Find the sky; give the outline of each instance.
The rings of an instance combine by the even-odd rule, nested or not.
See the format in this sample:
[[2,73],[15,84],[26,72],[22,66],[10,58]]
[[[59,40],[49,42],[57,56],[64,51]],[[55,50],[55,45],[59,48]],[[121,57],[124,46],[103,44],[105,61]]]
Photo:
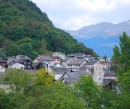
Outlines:
[[81,28],[81,27],[99,23],[104,22],[118,23],[121,22],[125,21],[130,20],[130,0],[32,0],[41,10],[47,14],[49,18],[57,28],[63,29],[66,30],[76,30]]

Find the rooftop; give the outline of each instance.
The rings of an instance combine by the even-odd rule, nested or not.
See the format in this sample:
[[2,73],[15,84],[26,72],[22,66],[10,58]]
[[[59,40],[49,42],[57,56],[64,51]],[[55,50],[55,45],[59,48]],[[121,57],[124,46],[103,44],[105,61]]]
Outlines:
[[87,60],[84,59],[72,59],[74,60],[70,60],[67,64],[68,65],[80,65],[85,61]]
[[70,57],[85,57],[85,53],[73,53],[66,56]]

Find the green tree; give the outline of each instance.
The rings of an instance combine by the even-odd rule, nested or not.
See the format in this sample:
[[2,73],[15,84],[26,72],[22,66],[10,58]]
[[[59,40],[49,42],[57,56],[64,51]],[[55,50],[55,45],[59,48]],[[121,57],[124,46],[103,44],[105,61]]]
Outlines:
[[118,74],[118,85],[120,93],[120,94],[118,95],[119,99],[118,101],[117,99],[116,108],[125,109],[123,108],[129,109],[130,105],[129,106],[130,97],[130,93],[129,95],[130,89],[130,84],[129,86],[130,82],[130,54],[129,56],[130,52],[130,37],[124,32],[122,36],[120,36],[120,40],[119,47],[115,46],[114,50],[113,48],[114,54],[112,60],[115,68],[116,68],[115,72],[116,70]]
[[9,47],[8,54],[10,56],[17,56],[15,55],[19,54],[19,46],[17,44],[13,44]]
[[30,97],[23,107],[29,109],[44,109],[42,108],[49,109],[86,109],[85,106],[85,105],[84,101],[80,98],[76,97],[74,93],[73,92],[72,88],[67,86],[64,84],[60,82],[61,83],[57,82],[56,82],[54,83],[48,87],[44,87],[39,90],[36,90],[35,95],[38,97],[34,98],[36,97]]
[[32,45],[29,43],[22,43],[20,46],[19,54],[28,56],[32,58],[33,58],[33,54],[32,56],[33,52],[32,53],[33,50]]
[[27,93],[27,92],[31,86],[31,84],[32,86],[34,82],[33,81],[33,77],[28,73],[23,70],[19,69],[20,70],[13,69],[15,70],[8,69],[10,70],[7,70],[5,75],[4,78],[4,82],[8,84],[9,84],[11,90],[15,92],[16,90],[17,92],[22,91],[23,93]]
[[130,70],[130,60],[129,62],[130,58],[130,54],[129,56],[130,52],[130,37],[124,32],[120,37],[120,41],[119,46],[121,47],[115,46],[113,50],[114,52],[113,59],[112,57],[114,65],[119,65],[118,68],[120,66],[123,71],[125,71]]
[[107,57],[105,54],[103,57],[105,60],[106,62]]
[[76,92],[78,96],[83,98],[86,102],[86,107],[88,108],[92,108],[92,109],[97,106],[96,101],[99,95],[99,88],[93,80],[92,76],[91,75],[85,76],[86,75],[82,76],[80,80],[75,84],[75,88],[77,89],[74,89],[78,91]]

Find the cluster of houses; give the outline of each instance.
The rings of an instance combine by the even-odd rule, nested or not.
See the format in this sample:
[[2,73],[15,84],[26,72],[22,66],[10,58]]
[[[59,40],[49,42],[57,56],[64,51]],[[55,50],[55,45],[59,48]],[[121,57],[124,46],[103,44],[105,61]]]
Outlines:
[[116,87],[112,84],[112,80],[117,81],[117,77],[115,73],[114,72],[110,70],[111,65],[111,61],[110,60],[106,60],[100,57],[93,57],[90,55],[86,55],[83,53],[73,53],[66,56],[64,53],[58,52],[56,52],[51,56],[45,54],[39,55],[38,56],[35,60],[32,61],[29,57],[23,55],[19,55],[11,57],[10,57],[5,61],[4,59],[0,58],[0,72],[3,73],[4,73],[6,68],[11,69],[22,69],[34,72],[37,70],[38,70],[43,67],[44,68],[49,72],[54,72],[55,74],[55,80],[60,80],[68,84],[70,84],[79,80],[81,75],[92,75],[93,79],[97,84],[107,87],[113,88]]

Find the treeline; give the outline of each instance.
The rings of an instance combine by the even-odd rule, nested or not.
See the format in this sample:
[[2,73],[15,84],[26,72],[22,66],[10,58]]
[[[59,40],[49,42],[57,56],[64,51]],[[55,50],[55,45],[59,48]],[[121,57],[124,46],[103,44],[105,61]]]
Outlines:
[[48,18],[46,14],[41,11],[34,3],[28,0],[0,0],[0,49],[0,55],[4,56],[6,55],[8,56],[20,54],[29,56],[29,57],[33,58],[38,54],[45,53],[50,54],[54,51],[58,51],[66,53],[66,54],[74,52],[84,52],[87,54],[94,55],[95,57],[96,53],[92,50],[93,49],[87,48],[83,45],[85,44],[79,43],[69,34],[59,29],[54,27],[52,23]]
[[26,72],[22,70],[12,70],[6,71],[6,75],[2,78],[0,82],[6,85],[5,89],[0,89],[0,109],[125,109],[129,109],[129,107],[125,107],[130,105],[125,103],[128,103],[128,100],[124,101],[125,104],[122,104],[122,96],[121,94],[117,94],[117,90],[112,90],[98,86],[93,80],[91,75],[86,76],[82,76],[80,80],[72,85],[71,86],[64,83],[60,81],[55,81],[53,77],[53,73],[52,72],[51,77],[44,69],[40,69],[34,75]]

